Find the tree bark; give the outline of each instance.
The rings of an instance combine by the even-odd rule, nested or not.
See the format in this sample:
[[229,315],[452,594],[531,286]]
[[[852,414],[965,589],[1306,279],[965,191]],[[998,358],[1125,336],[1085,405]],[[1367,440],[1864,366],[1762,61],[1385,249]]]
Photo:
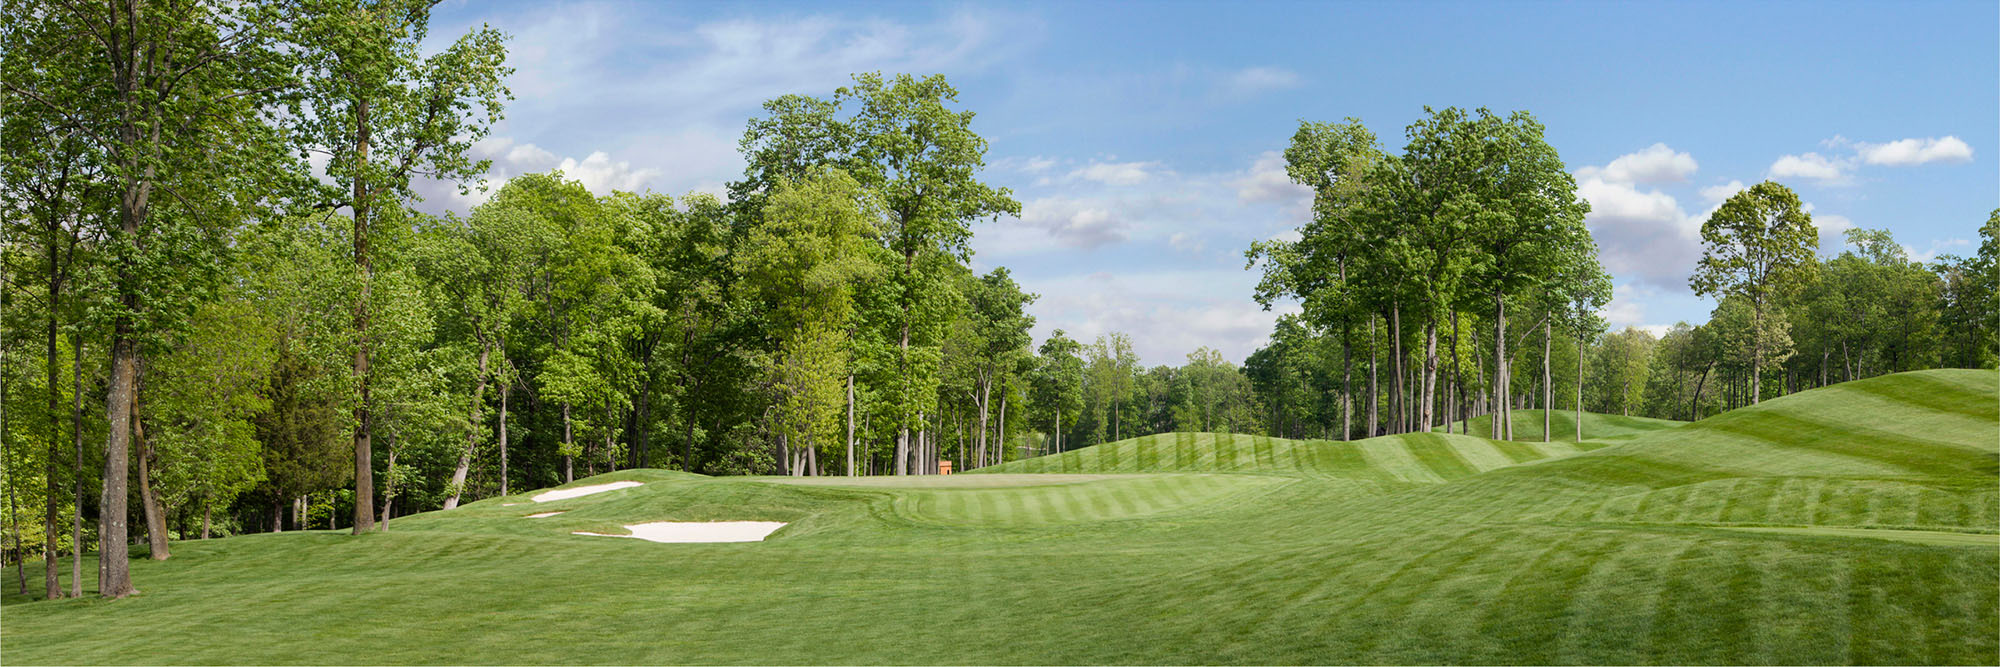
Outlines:
[[1763,312],[1763,302],[1761,297],[1753,297],[1753,324],[1752,328],[1753,358],[1750,391],[1750,404],[1755,405],[1759,403],[1761,398],[1761,376],[1763,353],[1764,348],[1761,326]]
[[500,405],[498,430],[499,434],[499,461],[500,465],[499,476],[500,488],[499,492],[501,496],[509,495],[509,485],[508,460],[509,440],[507,424],[508,418],[508,401],[510,390],[508,383],[503,380],[500,384]]
[[1511,426],[1510,379],[1505,339],[1506,329],[1506,313],[1503,293],[1497,287],[1494,292],[1495,313],[1495,364],[1496,370],[1494,388],[1495,414],[1495,439],[1512,440]]
[[1578,340],[1577,380],[1575,410],[1575,442],[1583,442],[1583,422],[1582,418],[1583,390],[1583,374],[1585,347],[1586,343],[1584,337],[1579,335]]
[[1552,442],[1552,372],[1551,368],[1552,334],[1552,323],[1544,319],[1544,326],[1545,330],[1543,368],[1544,389],[1543,398],[1544,426],[1544,443]]
[[637,400],[637,406],[633,413],[633,432],[630,436],[635,444],[638,468],[652,468],[650,458],[650,400],[651,396],[650,385],[651,371],[648,371],[649,382],[642,384]]
[[469,412],[466,444],[459,456],[448,489],[448,494],[443,503],[443,509],[448,510],[455,509],[459,504],[470,461],[476,447],[481,424],[481,410],[483,406],[483,393],[487,383],[489,358],[491,345],[482,344],[478,362],[477,374],[472,402]]
[[44,571],[45,599],[55,599],[63,597],[58,575],[58,531],[59,507],[57,499],[62,495],[57,466],[61,426],[58,344],[58,312],[62,280],[58,271],[57,252],[52,233],[48,246],[49,277],[45,367],[46,371],[47,407],[50,428],[45,465],[45,512]]
[[[385,480],[383,494],[383,504],[379,521],[379,529],[386,533],[389,529],[389,521],[393,516],[393,504],[395,496],[395,478],[392,474]],[[396,462],[397,451],[392,442],[388,449],[388,454],[385,469],[393,473]]]
[[143,513],[146,524],[152,560],[167,560],[170,556],[168,540],[164,514],[157,496],[153,491],[150,476],[151,461],[154,457],[154,449],[144,435],[143,420],[139,414],[139,402],[136,398],[133,402],[132,429],[137,448],[139,488]]
[[988,438],[990,394],[991,377],[981,378],[980,385],[981,394],[978,403],[979,412],[977,452],[975,459],[978,465],[984,465],[987,456],[988,446]]
[[1006,423],[1007,396],[1003,390],[1003,395],[1000,403],[999,416],[996,428],[997,443],[993,458],[995,466],[1004,462]]
[[846,472],[849,477],[855,476],[856,471],[855,460],[855,423],[854,418],[855,404],[854,375],[851,371],[847,378],[846,392],[847,396],[846,443]]
[[[137,592],[130,579],[128,542],[129,530],[127,511],[129,464],[134,383],[136,379],[136,344],[129,318],[121,314],[114,323],[110,384],[107,394],[107,413],[108,431],[104,465],[99,530],[99,591],[103,598],[122,598]],[[137,309],[138,296],[127,286],[121,298],[128,311]],[[127,233],[135,232],[136,222],[127,220]]]
[[[25,550],[22,539],[23,535],[19,527],[19,489],[14,475],[8,475],[5,479],[8,507],[8,518],[9,528],[14,540],[13,556],[16,562],[17,590],[26,592],[25,563]],[[5,561],[0,561],[1,567]]]
[[[1459,315],[1455,307],[1451,313],[1452,332],[1449,339],[1452,359],[1453,392],[1451,398],[1454,407],[1452,419],[1457,423],[1460,434],[1469,434],[1469,419],[1466,415],[1463,397],[1463,380],[1461,363],[1457,354],[1457,344],[1461,335]],[[1448,426],[1447,433],[1452,430]]]
[[1400,303],[1392,303],[1390,318],[1390,330],[1392,357],[1391,396],[1391,433],[1403,433],[1408,431],[1406,412],[1407,405],[1404,358],[1400,328]]
[[82,523],[84,462],[82,431],[83,417],[82,394],[82,357],[83,351],[82,334],[78,332],[72,336],[72,439],[75,459],[73,484],[74,506],[72,514],[72,577],[70,591],[71,597],[82,598],[82,574],[81,567],[83,550],[81,529]]
[[563,457],[564,471],[564,484],[573,483],[573,456],[567,452],[573,451],[573,437],[571,417],[571,407],[566,401],[562,406],[564,425],[564,453]]
[[354,178],[352,207],[354,260],[361,274],[360,292],[355,305],[354,321],[356,340],[353,372],[360,389],[359,398],[354,410],[356,422],[353,437],[355,456],[355,493],[353,534],[361,534],[372,529],[374,520],[374,495],[372,465],[372,424],[370,418],[370,374],[369,303],[372,280],[372,265],[369,253],[369,217],[371,210],[364,174],[368,163],[371,138],[368,99],[362,98],[354,101],[357,170]]
[[1342,441],[1352,441],[1352,371],[1351,332],[1343,321],[1342,342],[1342,364],[1343,368],[1342,387]]
[[1379,424],[1379,410],[1380,406],[1378,377],[1379,359],[1379,346],[1377,331],[1376,315],[1371,312],[1369,320],[1370,340],[1370,352],[1368,421],[1367,437],[1374,437],[1380,435]]
[[1436,415],[1435,404],[1437,384],[1438,356],[1438,338],[1435,316],[1428,316],[1424,325],[1425,342],[1425,351],[1417,432],[1429,432],[1433,426]]

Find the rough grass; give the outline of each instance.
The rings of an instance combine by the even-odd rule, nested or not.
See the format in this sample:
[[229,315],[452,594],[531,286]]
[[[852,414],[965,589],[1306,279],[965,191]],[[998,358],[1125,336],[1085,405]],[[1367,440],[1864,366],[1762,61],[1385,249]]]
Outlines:
[[[1136,439],[961,475],[894,480],[710,478],[657,471],[622,471],[576,484],[632,479],[646,486],[550,503],[525,503],[526,494],[394,521],[388,534],[289,533],[176,544],[172,561],[134,564],[141,595],[124,601],[25,602],[11,595],[0,630],[7,663],[794,663],[1069,664],[1073,663],[2000,664],[2000,372],[1930,371],[1852,382],[1578,453],[1578,447],[1424,433],[1343,444],[1190,433]],[[569,535],[648,520],[789,520],[767,543],[673,545]],[[566,514],[528,521],[521,516],[556,509]]]

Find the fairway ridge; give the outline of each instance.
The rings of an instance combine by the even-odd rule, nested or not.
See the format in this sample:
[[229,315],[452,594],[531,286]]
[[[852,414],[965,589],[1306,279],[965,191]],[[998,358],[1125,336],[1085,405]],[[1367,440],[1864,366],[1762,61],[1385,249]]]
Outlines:
[[[1691,424],[1673,425],[1574,444],[1422,432],[1345,442],[1186,432],[1145,436],[948,476],[845,478],[712,477],[636,469],[576,481],[575,489],[627,481],[624,491],[563,499],[562,514],[522,522],[521,494],[394,520],[390,532],[359,537],[315,531],[176,543],[172,560],[134,564],[146,593],[118,603],[8,599],[3,635],[10,663],[321,663],[1440,664],[2000,664],[2000,450],[2000,372],[1928,371],[1871,378],[1788,396]],[[757,545],[652,545],[572,536],[655,522],[784,522],[784,533]],[[336,620],[356,610],[399,621],[356,634]],[[101,627],[119,627],[121,642],[100,641]],[[235,633],[188,632],[188,628],[234,627]]]

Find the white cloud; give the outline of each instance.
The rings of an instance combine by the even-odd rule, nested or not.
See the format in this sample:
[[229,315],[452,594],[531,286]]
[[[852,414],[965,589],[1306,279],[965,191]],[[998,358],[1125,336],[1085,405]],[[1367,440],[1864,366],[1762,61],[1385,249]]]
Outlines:
[[1735,194],[1747,189],[1746,185],[1739,180],[1731,180],[1729,183],[1705,187],[1699,191],[1704,200],[1711,204],[1719,204]]
[[1959,163],[1971,161],[1973,152],[1971,147],[1955,136],[1946,136],[1942,138],[1909,138],[1883,144],[1855,143],[1859,155],[1866,164],[1889,166],[1911,166],[1934,162],[1950,162]]
[[1971,248],[1974,244],[1968,239],[1946,239],[1933,241],[1926,250],[1920,251],[1907,244],[1903,245],[1905,252],[1912,261],[1926,263],[1933,261],[1939,256],[1955,248]]
[[1635,283],[1627,283],[1614,286],[1612,299],[1598,313],[1606,322],[1608,331],[1615,332],[1631,326],[1651,333],[1655,338],[1662,336],[1673,325],[1648,322],[1647,309],[1644,302],[1656,299],[1662,295],[1659,290]]
[[1239,201],[1273,203],[1294,206],[1310,206],[1312,189],[1292,181],[1286,171],[1286,164],[1281,154],[1276,151],[1266,151],[1258,156],[1247,173],[1236,181],[1236,193]]
[[[557,6],[531,5],[517,11],[441,11],[459,24],[439,24],[426,47],[433,52],[470,26],[488,22],[509,34],[509,65],[517,69],[507,82],[515,97],[494,133],[505,141],[489,140],[475,155],[495,161],[488,189],[515,176],[560,167],[593,189],[650,187],[667,193],[722,192],[724,183],[741,175],[743,164],[736,150],[745,119],[760,114],[760,103],[790,92],[826,96],[857,72],[947,72],[955,75],[982,70],[1032,49],[1043,29],[1036,19],[987,10],[961,10],[926,22],[818,15],[690,22],[654,6],[583,3]],[[420,184],[419,191],[431,196],[427,208],[461,209],[484,200],[482,196],[458,196],[454,185]]]
[[1125,240],[1127,225],[1113,215],[1110,209],[1097,205],[1093,202],[1063,197],[1047,197],[1023,203],[1020,223],[1040,230],[1064,246],[1087,249]]
[[1598,245],[1600,260],[1612,275],[1657,287],[1685,290],[1686,281],[1700,255],[1699,230],[1704,216],[1689,216],[1675,198],[1657,190],[1641,190],[1629,183],[1612,182],[1598,176],[1584,175],[1578,182],[1578,195],[1590,202],[1592,208],[1585,221]]
[[1845,184],[1849,179],[1849,173],[1853,166],[1851,160],[1831,158],[1812,152],[1799,155],[1783,155],[1770,166],[1768,173],[1770,178],[1776,179],[1799,178],[1817,181],[1826,185]]
[[1093,162],[1070,173],[1070,178],[1093,181],[1109,185],[1128,186],[1143,183],[1154,175],[1153,171],[1161,167],[1159,162]]
[[1644,149],[1618,157],[1602,168],[1588,167],[1578,170],[1579,177],[1598,176],[1607,181],[1619,183],[1649,183],[1684,182],[1699,169],[1696,160],[1688,153],[1675,151],[1663,143],[1656,143]]
[[[1283,304],[1267,312],[1248,298],[1248,290],[1255,278],[1242,270],[1219,267],[1188,270],[1099,271],[1045,279],[1023,279],[1023,289],[1043,295],[1031,308],[1037,319],[1034,333],[1038,341],[1059,327],[1070,337],[1087,342],[1114,330],[1134,334],[1135,351],[1145,365],[1183,365],[1187,354],[1204,345],[1214,348],[1239,365],[1253,350],[1266,343],[1279,315],[1298,312],[1297,305]],[[1242,293],[1215,289],[1219,284],[1242,289]]]
[[1272,67],[1251,67],[1230,73],[1226,78],[1225,87],[1229,93],[1241,96],[1296,87],[1301,83],[1301,77],[1293,71]]
[[1197,253],[1204,249],[1206,244],[1187,232],[1175,232],[1168,239],[1168,245],[1178,250],[1188,252]]
[[606,195],[615,190],[630,191],[642,191],[658,173],[655,169],[634,168],[628,161],[613,161],[604,151],[592,152],[581,161],[566,157],[557,167],[567,179],[580,182],[595,195]]
[[[1837,254],[1845,245],[1845,231],[1856,228],[1855,222],[1845,216],[1834,214],[1813,214],[1813,222],[1818,232],[1820,251],[1827,254]],[[1814,208],[1810,203],[1804,206],[1809,214]]]

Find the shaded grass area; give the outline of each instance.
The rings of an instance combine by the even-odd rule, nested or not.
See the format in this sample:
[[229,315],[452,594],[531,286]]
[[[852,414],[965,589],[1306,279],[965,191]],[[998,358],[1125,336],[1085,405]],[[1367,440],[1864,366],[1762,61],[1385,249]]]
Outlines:
[[[541,504],[517,495],[393,521],[387,534],[292,533],[177,543],[173,560],[134,564],[141,595],[125,601],[8,602],[0,629],[8,663],[808,663],[983,664],[1606,663],[1997,664],[2000,653],[2000,548],[1986,546],[2000,528],[2000,478],[1988,463],[2000,454],[2000,373],[1937,370],[1848,383],[1594,449],[1425,433],[1345,443],[1206,434],[1150,436],[949,477],[855,480],[704,477],[640,469],[577,481],[579,485],[631,479],[645,486]],[[568,534],[664,520],[771,520],[791,523],[763,543],[670,545]]]

